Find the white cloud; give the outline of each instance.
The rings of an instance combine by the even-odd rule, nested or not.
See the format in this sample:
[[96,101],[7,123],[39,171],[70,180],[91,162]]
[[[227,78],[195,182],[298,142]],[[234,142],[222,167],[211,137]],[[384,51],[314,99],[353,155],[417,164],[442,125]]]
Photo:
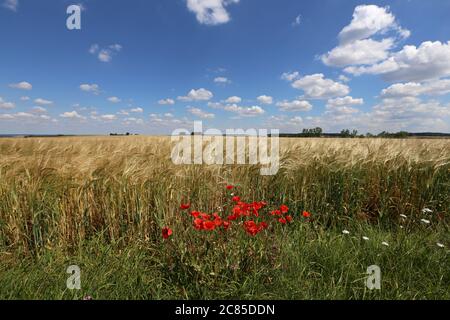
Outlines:
[[364,100],[360,98],[358,99],[356,99],[350,96],[345,96],[347,97],[341,97],[333,99],[329,99],[327,103],[327,107],[347,107],[351,106],[362,105],[364,104]]
[[32,110],[33,113],[46,113],[47,111],[48,110],[42,107],[36,106],[37,107],[33,107]]
[[121,101],[121,99],[117,97],[113,96],[111,98],[110,96],[107,100],[112,103],[120,103]]
[[46,105],[51,105],[54,103],[51,101],[40,98],[38,98],[34,100],[34,103],[41,106]]
[[269,105],[273,103],[273,97],[265,95],[262,95],[257,98],[258,102],[262,103],[260,104],[265,104]]
[[29,101],[30,99],[31,98],[27,96],[24,96],[20,97],[20,100],[23,101]]
[[97,58],[102,62],[106,62],[104,63],[110,62],[115,55],[123,49],[122,45],[118,44],[112,44],[105,48],[101,48],[98,44],[93,44],[89,49],[89,53],[95,55],[97,55]]
[[336,82],[330,79],[326,79],[323,74],[312,74],[314,75],[309,75],[299,78],[292,83],[292,87],[305,91],[305,97],[313,99],[324,99],[338,97],[347,95],[350,91],[348,86],[339,82]]
[[62,118],[73,119],[86,119],[84,118],[86,117],[82,116],[75,111],[71,111],[73,112],[65,112],[62,114],[60,114],[61,119]]
[[371,66],[351,67],[346,68],[344,71],[355,75],[370,74],[382,74],[388,81],[422,81],[450,76],[450,40],[446,43],[426,41],[422,43],[418,48],[412,45],[404,46],[402,50],[393,54],[387,59],[377,64]]
[[381,97],[398,97],[415,96],[426,95],[435,96],[449,94],[450,92],[450,79],[444,79],[440,80],[436,80],[419,83],[412,82],[406,83],[399,83],[392,85],[381,92]]
[[300,111],[308,111],[312,110],[312,106],[308,101],[302,100],[297,100],[289,101],[285,100],[277,103],[277,106],[283,111],[295,112]]
[[213,93],[203,88],[201,88],[197,90],[193,89],[189,92],[187,96],[184,96],[178,97],[179,100],[184,101],[207,101],[213,98]]
[[204,111],[198,108],[192,107],[188,107],[188,112],[200,118],[205,119],[211,119],[215,118],[215,115],[211,113],[204,112]]
[[343,29],[339,34],[339,39],[341,44],[347,44],[359,40],[366,39],[376,34],[384,34],[391,30],[397,31],[402,38],[409,37],[409,31],[401,28],[398,24],[394,15],[389,11],[389,7],[381,7],[374,5],[361,5],[356,7],[353,14],[353,18],[350,24],[343,28]]
[[239,3],[239,0],[187,0],[187,6],[189,10],[195,14],[198,22],[202,24],[209,25],[217,25],[226,23],[230,21],[230,17],[229,14],[225,8],[227,5],[235,3]]
[[143,113],[144,110],[142,108],[138,107],[136,108],[134,108],[130,109],[130,112],[135,113]]
[[224,101],[227,103],[232,104],[237,104],[241,102],[243,100],[240,97],[236,96],[232,96],[228,98]]
[[158,104],[163,105],[174,105],[175,103],[176,102],[172,99],[168,98],[169,99],[162,99],[158,101]]
[[98,94],[100,93],[100,87],[96,84],[81,84],[80,86],[80,90],[87,92],[91,92],[97,95]]
[[393,48],[394,44],[394,40],[391,38],[387,38],[380,41],[370,39],[358,40],[337,47],[321,57],[322,60],[326,65],[331,66],[342,67],[350,65],[373,64],[386,59],[389,55],[389,50]]
[[[370,65],[386,59],[390,57],[390,50],[395,46],[398,41],[409,37],[410,32],[399,25],[394,15],[389,11],[389,7],[381,7],[374,5],[360,5],[355,8],[352,21],[339,34],[339,45],[327,53],[321,56],[322,62],[329,66],[339,67],[363,65]],[[389,36],[379,40],[372,39],[373,36],[386,36],[389,32]]]
[[30,90],[32,89],[32,85],[28,82],[24,81],[23,82],[15,83],[9,85],[9,87],[16,89],[25,90]]
[[3,98],[0,97],[0,109],[11,109],[15,108],[15,104],[11,102],[4,101]]
[[229,78],[224,77],[216,77],[214,80],[215,83],[220,84],[228,84],[232,82],[228,79]]
[[338,79],[342,82],[346,82],[345,83],[350,81],[351,79],[348,77],[344,75],[340,75]]
[[302,20],[302,18],[301,14],[299,14],[292,23],[292,25],[293,27],[298,26],[301,24]]
[[89,53],[94,54],[98,52],[100,48],[98,44],[95,44],[91,45],[91,46],[89,50]]
[[15,12],[17,12],[19,4],[19,1],[17,0],[4,0],[2,5],[3,7]]
[[100,119],[104,121],[113,121],[117,119],[117,116],[112,114],[107,114],[99,116]]
[[236,106],[238,105],[232,104],[234,105],[229,105],[224,107],[224,110],[238,114],[239,116],[246,117],[252,117],[259,116],[265,113],[265,110],[258,106],[246,107]]
[[299,72],[295,71],[297,72],[287,72],[282,74],[281,79],[286,81],[291,82],[299,78],[300,76]]

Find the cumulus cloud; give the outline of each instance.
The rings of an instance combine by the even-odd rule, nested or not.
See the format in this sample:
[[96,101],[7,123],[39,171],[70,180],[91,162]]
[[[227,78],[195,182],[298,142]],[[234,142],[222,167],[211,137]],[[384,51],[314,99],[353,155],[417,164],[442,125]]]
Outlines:
[[216,77],[214,80],[215,83],[220,84],[228,84],[232,82],[228,79],[229,78],[224,77]]
[[187,5],[188,9],[196,15],[196,18],[199,23],[207,25],[217,25],[226,23],[230,21],[230,16],[226,9],[227,6],[234,3],[239,3],[239,0],[187,0]]
[[115,96],[111,96],[113,97],[109,97],[107,100],[112,103],[120,103],[121,101],[121,99]]
[[258,106],[246,107],[242,107],[235,104],[231,104],[233,105],[228,105],[224,107],[224,110],[238,114],[241,117],[252,117],[259,116],[265,113],[265,110]]
[[143,113],[144,111],[142,108],[138,107],[136,108],[134,108],[130,109],[130,112],[135,113]]
[[450,93],[450,79],[444,79],[440,80],[436,80],[428,81],[421,83],[410,82],[408,83],[397,83],[387,88],[382,90],[381,95],[383,97],[399,97],[416,96],[425,95],[434,96],[445,95]]
[[186,95],[188,96],[182,96],[178,97],[179,100],[184,101],[207,101],[213,98],[213,93],[203,88],[201,88],[197,90],[193,89]]
[[90,54],[95,55],[96,55],[98,59],[102,62],[108,62],[112,61],[113,56],[114,56],[122,50],[122,45],[118,44],[113,44],[103,48],[101,47],[97,44],[93,44],[88,50]]
[[243,99],[237,96],[232,96],[228,98],[225,101],[225,103],[233,104],[237,104],[241,103],[242,100]]
[[382,74],[386,80],[393,81],[422,81],[450,76],[450,40],[446,43],[428,41],[423,43],[418,47],[411,45],[405,46],[399,52],[393,53],[391,57],[377,64],[369,66],[354,66],[346,68],[345,71],[354,75],[371,74]]
[[291,82],[299,78],[300,77],[300,73],[296,71],[294,72],[287,72],[282,74],[281,79],[286,81]]
[[[389,7],[381,7],[374,5],[361,5],[356,7],[353,14],[353,18],[350,24],[343,28],[339,35],[339,45],[327,53],[321,56],[323,63],[329,66],[340,67],[373,64],[388,58],[391,50],[399,39],[404,39],[410,36],[409,31],[400,27],[394,15],[389,11]],[[377,35],[385,36],[389,31],[391,36],[378,41],[370,37]]]
[[327,107],[346,107],[350,106],[363,105],[365,101],[361,98],[356,99],[350,96],[345,96],[347,97],[341,97],[333,99],[329,99],[327,103]]
[[277,105],[282,111],[296,112],[299,111],[308,111],[312,110],[312,106],[308,101],[302,100],[295,100],[291,101],[285,100],[284,101],[278,102]]
[[16,89],[25,90],[30,90],[32,89],[32,85],[28,82],[24,81],[23,82],[15,83],[9,85],[9,87]]
[[54,104],[52,103],[54,102],[45,99],[39,98],[38,98],[34,100],[34,103],[41,106],[50,105]]
[[35,113],[46,113],[47,111],[48,110],[42,107],[36,106],[32,108],[32,112]]
[[266,104],[269,105],[273,103],[273,97],[265,95],[260,95],[262,96],[257,97],[258,102],[262,104]]
[[343,28],[339,35],[340,44],[346,44],[357,40],[366,39],[376,34],[384,34],[391,30],[397,31],[402,38],[406,38],[410,35],[409,31],[400,27],[396,20],[395,16],[389,11],[389,7],[381,7],[374,5],[361,5],[354,8],[353,18],[350,24]]
[[389,56],[389,50],[393,48],[394,44],[394,39],[390,38],[387,38],[380,41],[373,40],[371,39],[357,40],[344,45],[339,46],[335,48],[326,55],[322,56],[322,60],[326,65],[331,66],[342,67],[355,64],[371,64],[376,63],[385,59]]
[[15,104],[11,102],[4,101],[2,97],[0,97],[0,109],[11,109],[15,108]]
[[205,112],[202,110],[198,108],[192,107],[188,107],[188,112],[197,117],[204,119],[211,119],[215,118],[215,115],[213,113],[209,113]]
[[89,92],[93,93],[97,95],[100,93],[100,87],[96,84],[81,84],[80,86],[80,90],[87,92]]
[[174,105],[175,103],[176,102],[172,99],[168,98],[169,99],[162,99],[158,101],[158,104],[163,105]]
[[294,77],[292,75],[284,77],[286,80],[291,79],[295,80],[291,84],[295,89],[303,90],[305,94],[305,98],[316,99],[325,99],[337,97],[346,95],[350,92],[350,88],[346,85],[327,78],[322,74],[318,74],[308,75],[300,78],[298,74]]
[[60,114],[61,119],[62,118],[71,119],[77,119],[82,120],[86,119],[85,117],[77,113],[77,111],[72,111],[70,112],[65,112],[62,114]]
[[112,121],[117,120],[117,116],[112,114],[104,114],[106,115],[101,115],[98,117],[100,120],[107,121]]
[[302,21],[302,17],[300,13],[299,16],[298,14],[292,23],[292,26],[295,27],[300,25]]

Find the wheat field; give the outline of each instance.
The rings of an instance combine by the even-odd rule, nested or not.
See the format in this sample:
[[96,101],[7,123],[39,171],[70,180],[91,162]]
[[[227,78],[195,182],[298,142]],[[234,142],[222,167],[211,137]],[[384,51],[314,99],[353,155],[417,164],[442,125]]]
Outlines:
[[[0,138],[0,297],[8,299],[26,298],[39,299],[79,299],[87,295],[100,299],[220,299],[429,299],[450,298],[449,228],[450,194],[450,140],[332,139],[281,139],[280,171],[274,176],[260,176],[258,165],[176,165],[172,163],[170,137],[125,137]],[[234,185],[236,194],[246,201],[265,201],[271,206],[287,205],[295,222],[287,227],[275,226],[254,238],[232,229],[229,233],[217,235],[197,232],[180,210],[180,204],[190,202],[193,209],[211,213],[225,209],[226,185]],[[383,269],[383,290],[370,291],[364,286],[365,269],[375,263]],[[65,268],[71,264],[79,265],[83,271],[83,286],[81,290],[67,290]],[[161,229],[168,226],[174,231],[172,237],[167,240],[161,238]],[[300,218],[305,209],[313,217],[306,222]]]

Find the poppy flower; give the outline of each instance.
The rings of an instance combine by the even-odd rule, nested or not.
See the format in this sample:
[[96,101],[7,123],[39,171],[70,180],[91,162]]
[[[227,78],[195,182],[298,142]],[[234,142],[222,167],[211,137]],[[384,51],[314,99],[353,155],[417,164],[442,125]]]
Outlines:
[[280,210],[275,210],[271,212],[271,215],[274,216],[280,216],[282,214]]
[[194,220],[194,225],[195,229],[200,230],[204,229],[203,228],[203,220],[198,218]]
[[238,196],[234,196],[232,199],[232,201],[236,202],[240,202],[241,200],[242,199]]
[[283,223],[283,225],[287,223],[287,220],[284,218],[279,218],[278,220],[282,225]]
[[231,222],[225,221],[224,220],[223,224],[222,224],[225,230],[228,230],[231,224],[229,223]]
[[199,217],[201,213],[197,211],[192,211],[191,214],[194,218],[198,218]]
[[290,223],[294,220],[293,219],[292,216],[289,215],[285,217],[286,221]]
[[203,229],[206,230],[211,231],[215,229],[216,228],[216,224],[212,221],[204,221],[203,224]]
[[167,227],[164,227],[162,230],[162,236],[164,239],[168,239],[172,234],[173,233],[171,229]]
[[181,204],[180,207],[181,210],[188,210],[189,209],[191,205],[189,203],[187,204]]
[[281,204],[280,209],[282,213],[286,213],[290,210],[289,209],[286,205],[282,205]]
[[308,211],[303,211],[302,215],[304,216],[302,217],[309,218],[311,217],[311,213],[307,212]]
[[227,185],[226,188],[228,190],[232,190],[234,187],[231,185]]

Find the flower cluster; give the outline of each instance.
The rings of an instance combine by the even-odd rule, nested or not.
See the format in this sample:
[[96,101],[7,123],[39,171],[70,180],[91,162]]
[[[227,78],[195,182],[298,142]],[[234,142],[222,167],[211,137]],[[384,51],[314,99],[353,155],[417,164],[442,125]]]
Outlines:
[[[191,211],[190,214],[193,220],[193,227],[197,230],[210,232],[219,230],[226,231],[230,229],[232,225],[241,226],[248,235],[255,236],[259,233],[269,228],[270,224],[270,219],[275,223],[285,225],[294,222],[293,216],[289,214],[290,208],[284,204],[273,210],[267,212],[268,205],[265,201],[247,202],[242,201],[240,197],[231,192],[236,189],[235,186],[227,185],[226,188],[228,196],[226,202],[220,209],[222,216],[217,213],[210,214],[199,211]],[[163,238],[168,239],[172,234],[172,230],[167,227],[163,228]],[[180,205],[180,210],[187,211],[192,208],[190,203],[184,203]],[[302,216],[307,219],[312,216],[308,211],[303,211]]]

